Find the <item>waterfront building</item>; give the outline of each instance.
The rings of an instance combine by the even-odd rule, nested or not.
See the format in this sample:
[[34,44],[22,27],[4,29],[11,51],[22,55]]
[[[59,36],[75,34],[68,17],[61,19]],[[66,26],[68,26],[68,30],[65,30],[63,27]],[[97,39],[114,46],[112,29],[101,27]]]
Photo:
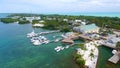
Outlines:
[[103,45],[111,48],[115,48],[118,41],[119,43],[120,41],[120,37],[116,37],[116,35],[111,35],[106,39],[108,40],[106,40],[101,44]]
[[76,27],[73,28],[73,30],[78,32],[81,33],[85,34],[88,33],[99,33],[99,30],[100,28],[94,24],[90,24],[88,25],[83,25]]

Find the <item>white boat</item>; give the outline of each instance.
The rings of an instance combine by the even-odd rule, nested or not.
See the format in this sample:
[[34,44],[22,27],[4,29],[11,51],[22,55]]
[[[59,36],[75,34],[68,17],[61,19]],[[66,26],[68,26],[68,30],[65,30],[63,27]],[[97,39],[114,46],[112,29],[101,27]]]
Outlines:
[[64,50],[64,47],[61,47],[61,50]]
[[49,42],[49,40],[45,41],[45,44],[48,44]]
[[62,34],[61,36],[64,38],[66,38],[66,36]]
[[39,40],[36,40],[32,43],[35,45],[40,45],[41,44]]
[[34,32],[34,29],[32,32],[27,34],[27,37],[33,37],[38,35]]
[[58,42],[60,40],[58,39],[57,39],[53,42]]
[[60,46],[58,46],[53,50],[57,50],[55,51],[58,52],[61,50],[64,50],[64,47]]
[[56,52],[59,52],[60,50],[61,49],[57,49]]
[[67,48],[65,49],[69,48],[69,46],[68,44],[65,48]]

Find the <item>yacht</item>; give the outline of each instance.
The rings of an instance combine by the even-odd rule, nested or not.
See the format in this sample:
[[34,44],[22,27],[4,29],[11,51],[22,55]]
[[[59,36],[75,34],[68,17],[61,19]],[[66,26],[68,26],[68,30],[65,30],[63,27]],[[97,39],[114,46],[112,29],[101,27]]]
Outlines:
[[27,34],[27,37],[33,37],[38,35],[34,32],[34,29],[32,32]]
[[38,45],[42,44],[39,40],[35,40],[33,43],[34,45]]
[[61,46],[57,46],[55,49],[57,53],[58,52],[61,50]]

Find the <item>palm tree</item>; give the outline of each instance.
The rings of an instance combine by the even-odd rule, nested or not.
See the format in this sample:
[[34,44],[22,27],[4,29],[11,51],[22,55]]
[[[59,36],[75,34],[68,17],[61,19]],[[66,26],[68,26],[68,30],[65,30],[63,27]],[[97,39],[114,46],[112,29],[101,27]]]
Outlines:
[[89,56],[91,57],[91,61],[93,57],[94,59],[94,55],[92,51]]

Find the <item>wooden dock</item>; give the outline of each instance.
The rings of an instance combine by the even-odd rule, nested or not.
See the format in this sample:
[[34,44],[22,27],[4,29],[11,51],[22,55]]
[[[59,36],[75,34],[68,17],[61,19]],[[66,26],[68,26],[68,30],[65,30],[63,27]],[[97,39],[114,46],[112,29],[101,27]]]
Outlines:
[[101,44],[107,47],[113,48],[113,50],[116,46],[105,43],[103,43]]
[[120,60],[120,57],[116,54],[114,55],[109,59],[107,60],[115,64]]
[[81,34],[80,36],[79,34],[79,37],[84,39],[92,41],[92,40],[94,40],[89,37]]

